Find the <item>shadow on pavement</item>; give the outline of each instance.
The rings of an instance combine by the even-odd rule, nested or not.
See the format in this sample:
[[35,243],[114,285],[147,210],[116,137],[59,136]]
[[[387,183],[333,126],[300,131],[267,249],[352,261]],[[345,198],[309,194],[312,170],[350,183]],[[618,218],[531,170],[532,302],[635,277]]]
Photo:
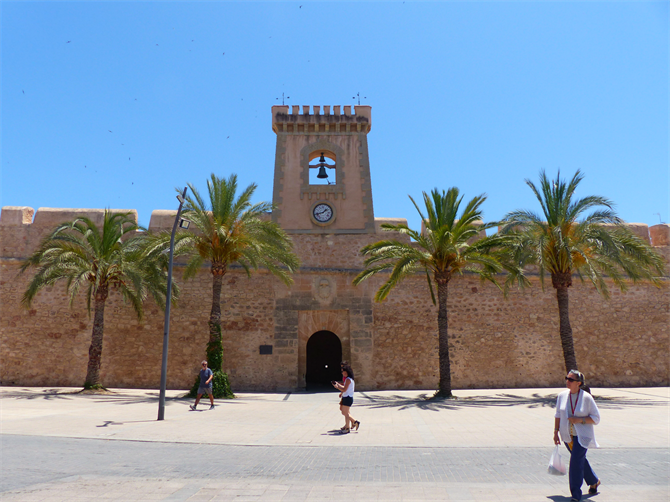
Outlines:
[[78,392],[66,391],[59,389],[45,389],[40,392],[39,393],[32,389],[17,389],[7,392],[3,392],[0,397],[4,398],[27,399],[27,400],[38,399],[50,400],[59,399],[72,399]]
[[[555,502],[569,502],[573,499],[569,496],[555,495],[551,496],[546,497]],[[587,501],[596,495],[586,493],[582,495],[582,501]]]
[[[127,404],[154,403],[158,403],[159,399],[159,395],[157,391],[155,394],[150,394],[137,396],[133,395],[114,395],[96,396],[95,401],[102,403]],[[165,397],[166,405],[173,403],[185,405],[189,405],[193,402],[193,398],[189,398],[185,396],[173,397]],[[237,402],[233,399],[215,399],[215,403],[217,406],[228,403],[231,404],[245,404],[241,402]],[[207,408],[209,405],[209,401],[207,401]]]
[[137,420],[135,421],[126,421],[122,422],[110,421],[103,421],[102,425],[95,426],[99,428],[103,427],[107,427],[111,425],[123,425],[133,423],[152,423],[156,421],[154,420]]
[[[527,396],[520,396],[512,394],[498,394],[490,396],[477,396],[453,399],[437,398],[432,398],[427,394],[421,394],[415,398],[397,395],[377,395],[358,392],[365,400],[357,399],[357,405],[372,408],[397,408],[401,410],[412,408],[431,411],[450,410],[456,410],[464,408],[478,408],[524,406],[528,408],[536,408],[541,407],[554,408],[557,394],[541,395],[537,393]],[[599,407],[611,409],[623,408],[629,406],[667,406],[667,402],[656,400],[634,399],[622,397],[599,397],[596,392],[595,398]]]
[[[401,410],[412,408],[431,411],[456,410],[463,408],[478,408],[524,406],[528,408],[554,408],[557,394],[544,394],[536,393],[524,396],[506,393],[465,397],[459,397],[454,399],[434,398],[427,392],[410,397],[396,394],[376,394],[372,392],[357,392],[356,405],[371,408],[397,408]],[[27,387],[0,393],[0,398],[7,398],[31,400],[39,399],[46,400],[72,400],[76,398],[90,399],[98,403],[129,405],[147,403],[159,403],[159,391],[144,392],[139,394],[127,394],[115,391],[96,392],[57,388],[43,389],[39,391]],[[594,396],[599,407],[607,409],[620,409],[633,406],[642,407],[668,406],[667,398],[648,399],[599,396],[595,389]],[[246,393],[237,399],[218,399],[216,405],[231,404],[244,405],[248,401],[267,401],[267,394]],[[193,399],[186,397],[186,391],[180,396],[166,397],[166,404],[189,405]],[[287,401],[291,395],[310,394],[324,394],[324,392],[298,391],[287,393],[282,401]]]
[[[0,393],[2,399],[9,398],[31,400],[39,399],[48,400],[72,400],[76,398],[85,398],[101,403],[127,404],[158,403],[159,399],[159,391],[145,393],[137,395],[130,395],[113,391],[93,392],[78,390],[52,388],[39,391],[25,388]],[[187,405],[193,400],[186,397],[186,390],[183,395],[174,397],[166,396],[166,404],[175,403]],[[217,404],[227,403],[234,403],[235,400],[225,399],[219,399]],[[235,404],[244,404],[239,402]]]
[[333,429],[335,430],[330,430],[325,433],[321,434],[323,436],[334,436],[343,437],[351,433],[343,433],[341,429]]

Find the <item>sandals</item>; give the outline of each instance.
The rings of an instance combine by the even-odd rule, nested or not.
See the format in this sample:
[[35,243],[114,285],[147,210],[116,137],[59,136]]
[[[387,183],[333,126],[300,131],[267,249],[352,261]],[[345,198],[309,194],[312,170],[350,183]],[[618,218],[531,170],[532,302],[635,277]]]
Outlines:
[[599,479],[596,484],[592,485],[590,485],[588,493],[592,495],[597,494],[598,492],[598,488],[601,483],[601,482]]
[[346,434],[350,433],[352,428],[358,431],[360,425],[360,421],[356,421],[358,420],[354,421],[351,428],[346,428],[348,427],[344,426],[340,429],[340,433],[342,434]]

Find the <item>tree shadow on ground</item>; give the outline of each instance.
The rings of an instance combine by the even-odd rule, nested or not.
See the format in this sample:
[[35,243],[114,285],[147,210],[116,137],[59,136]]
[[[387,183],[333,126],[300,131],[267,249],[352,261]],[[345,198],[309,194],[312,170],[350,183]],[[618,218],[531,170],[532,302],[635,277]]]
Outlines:
[[[80,389],[76,390],[69,388],[56,388],[44,389],[40,391],[28,388],[22,388],[9,391],[4,391],[0,392],[0,398],[4,399],[31,400],[41,399],[46,400],[71,400],[84,398],[92,400],[97,403],[111,403],[123,405],[127,404],[158,403],[159,399],[159,391],[145,392],[141,394],[131,395],[120,392],[105,389],[92,391]],[[167,406],[172,403],[187,405],[192,403],[193,399],[186,396],[188,391],[183,391],[183,394],[176,396],[166,396],[165,401]],[[225,404],[245,404],[234,399],[219,399],[215,401],[217,405]]]
[[[121,394],[100,396],[96,396],[95,402],[100,403],[109,403],[127,405],[146,403],[159,403],[159,394],[157,390],[155,393],[148,393],[141,395],[129,395]],[[194,399],[186,397],[186,393],[183,395],[171,397],[166,396],[165,401],[166,405],[173,404],[171,403],[185,405],[191,405]],[[225,404],[242,404],[233,399],[215,399],[215,404],[218,406]],[[210,402],[204,395],[203,397],[206,401],[200,401],[208,407]]]
[[[523,406],[527,408],[555,408],[557,394],[549,394],[543,395],[536,393],[529,396],[522,396],[506,393],[484,396],[476,396],[455,398],[449,399],[432,397],[427,394],[421,394],[417,397],[409,397],[397,395],[377,395],[358,392],[366,401],[357,400],[357,405],[372,408],[396,408],[403,410],[414,408],[431,411],[452,410],[471,408],[504,407]],[[617,409],[632,406],[668,406],[666,401],[646,399],[634,399],[622,397],[602,397],[595,395],[595,400],[600,408]]]
[[62,389],[44,389],[38,393],[33,389],[23,389],[17,389],[9,391],[3,391],[0,395],[2,399],[8,398],[32,400],[36,399],[53,400],[59,399],[64,400],[69,400],[74,398],[74,397],[79,391],[66,390]]
[[[47,400],[73,400],[79,398],[91,399],[96,402],[106,403],[128,404],[151,403],[159,401],[159,391],[149,392],[139,395],[130,395],[119,392],[111,391],[105,389],[93,391],[80,389],[76,390],[60,388],[54,388],[38,390],[27,388],[4,391],[0,394],[1,399],[13,398],[12,399],[34,400],[38,399]],[[182,402],[186,405],[191,400],[185,397],[187,391],[184,391],[184,395],[172,397],[166,396],[166,403],[171,402]]]
[[123,425],[133,423],[152,423],[156,421],[154,420],[138,420],[134,421],[126,421],[122,422],[112,421],[103,421],[103,425],[98,425],[95,427],[101,428],[108,427],[114,425]]

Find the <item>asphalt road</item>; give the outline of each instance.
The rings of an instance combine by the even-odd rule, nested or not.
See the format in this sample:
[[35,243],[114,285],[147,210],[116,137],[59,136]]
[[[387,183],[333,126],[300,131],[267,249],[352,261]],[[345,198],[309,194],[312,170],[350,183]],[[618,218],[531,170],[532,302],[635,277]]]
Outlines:
[[[534,484],[548,482],[546,448],[453,448],[399,447],[247,446],[171,443],[8,435],[1,435],[2,469],[0,491],[25,489],[32,485],[55,482],[75,475],[143,478],[222,479],[229,481],[251,481],[287,484],[306,482],[347,483],[381,482],[386,483],[453,483]],[[667,486],[670,472],[670,451],[665,448],[591,449],[589,459],[597,473],[603,480],[616,480],[617,484]],[[567,478],[555,477],[557,483],[566,484]]]

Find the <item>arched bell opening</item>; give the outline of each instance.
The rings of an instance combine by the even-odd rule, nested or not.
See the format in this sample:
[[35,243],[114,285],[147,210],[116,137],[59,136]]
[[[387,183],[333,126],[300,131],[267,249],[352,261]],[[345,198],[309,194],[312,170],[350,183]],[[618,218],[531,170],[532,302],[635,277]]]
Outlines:
[[342,360],[342,345],[339,337],[330,331],[320,331],[313,334],[306,343],[306,371],[305,375],[306,389],[309,391],[323,391],[334,390],[330,382],[334,380],[341,381],[340,364]]
[[314,151],[309,156],[309,185],[337,185],[336,157],[333,152],[324,149],[323,151]]

